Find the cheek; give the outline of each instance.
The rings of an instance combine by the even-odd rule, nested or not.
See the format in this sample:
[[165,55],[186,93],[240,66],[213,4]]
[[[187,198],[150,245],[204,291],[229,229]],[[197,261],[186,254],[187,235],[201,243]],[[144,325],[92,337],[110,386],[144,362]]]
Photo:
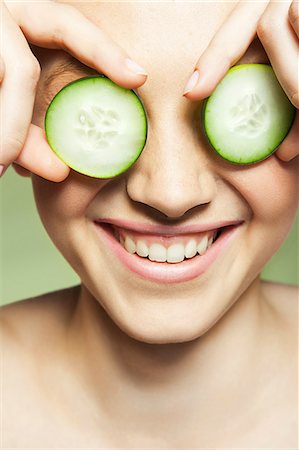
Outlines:
[[259,164],[240,169],[237,168],[230,172],[229,181],[247,203],[251,211],[251,218],[248,224],[247,231],[247,238],[245,244],[245,253],[252,261],[255,268],[261,269],[280,247],[286,238],[294,221],[298,205],[298,180],[299,158],[288,163],[282,162],[274,156]]
[[42,223],[53,243],[64,257],[78,274],[82,274],[84,263],[82,260],[82,250],[89,239],[87,220],[87,215],[89,206],[103,186],[107,184],[108,180],[103,180],[93,179],[77,173],[78,172],[71,171],[70,175],[64,182],[58,183],[51,182],[32,174],[32,181],[35,199],[37,207]]
[[298,190],[299,186],[298,182],[299,162],[299,157],[287,163],[281,161],[273,155],[267,160],[261,163],[244,168],[240,170],[235,169],[231,175],[229,181],[237,190],[247,202],[252,211],[254,220],[264,224],[270,224],[272,225],[280,223],[291,226],[298,206]]
[[73,171],[71,171],[70,175],[65,181],[58,183],[48,181],[35,175],[32,175],[32,181],[34,194],[37,207],[42,221],[46,229],[52,229],[59,228],[61,233],[61,225],[66,227],[85,218],[87,209],[89,205],[97,194],[108,181],[95,179],[90,178]]

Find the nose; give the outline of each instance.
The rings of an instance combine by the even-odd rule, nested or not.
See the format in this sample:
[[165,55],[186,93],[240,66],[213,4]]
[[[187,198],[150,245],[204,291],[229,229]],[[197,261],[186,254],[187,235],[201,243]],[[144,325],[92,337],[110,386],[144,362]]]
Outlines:
[[146,145],[141,155],[135,164],[130,170],[127,176],[127,193],[132,201],[141,203],[151,207],[170,218],[179,218],[193,208],[211,203],[215,195],[216,189],[216,182],[207,153],[207,149],[203,149],[204,143],[200,143],[199,134],[186,119],[186,115],[180,118],[176,113],[170,118],[168,113],[167,119],[160,117],[153,123],[149,122],[148,136]]

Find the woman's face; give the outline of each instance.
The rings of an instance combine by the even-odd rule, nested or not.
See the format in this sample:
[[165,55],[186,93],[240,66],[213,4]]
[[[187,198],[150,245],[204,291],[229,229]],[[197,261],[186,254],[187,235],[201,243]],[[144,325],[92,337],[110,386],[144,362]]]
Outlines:
[[[148,120],[148,136],[145,148],[137,162],[125,173],[113,179],[105,180],[93,179],[72,171],[66,181],[59,183],[50,182],[33,175],[32,179],[40,216],[52,240],[79,275],[88,290],[121,329],[138,340],[155,343],[184,342],[200,336],[213,325],[250,285],[286,237],[295,215],[298,187],[296,180],[298,161],[285,163],[272,156],[259,164],[243,167],[233,165],[221,159],[209,146],[200,127],[200,112],[203,102],[193,102],[182,96],[183,90],[198,58],[235,3],[221,2],[119,2],[87,2],[73,4],[103,29],[149,72],[146,84],[136,90],[144,105]],[[192,246],[189,241],[195,240],[197,245],[220,229],[221,235],[204,254],[177,263],[157,262],[128,253],[118,239],[129,236],[138,247],[160,244],[162,253],[174,244],[178,252]],[[85,68],[53,75],[53,71],[67,55],[57,52],[44,69],[34,119],[36,124],[43,126],[44,114],[49,101],[57,91],[69,82],[94,72]],[[240,62],[268,62],[267,57],[256,41]],[[103,227],[104,220],[111,224]]]

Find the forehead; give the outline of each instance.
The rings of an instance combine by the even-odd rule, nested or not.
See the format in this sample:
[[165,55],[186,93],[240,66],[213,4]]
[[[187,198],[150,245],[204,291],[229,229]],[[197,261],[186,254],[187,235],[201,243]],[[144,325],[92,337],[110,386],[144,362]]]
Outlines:
[[194,50],[202,51],[205,44],[212,35],[214,29],[231,10],[236,2],[190,1],[134,1],[130,2],[84,2],[77,6],[88,17],[103,29],[120,44],[126,47],[137,57],[141,49],[150,57],[155,56],[155,61],[165,62],[165,57],[173,59],[180,52],[190,50],[194,55]]
[[[147,69],[150,79],[170,81],[172,79],[186,79],[192,71],[200,55],[206,48],[215,33],[232,10],[237,2],[231,1],[204,1],[188,2],[165,1],[101,2],[87,2],[66,2],[79,10],[87,17],[104,31],[134,59]],[[46,88],[56,84],[60,87],[75,78],[96,73],[93,69],[88,68],[65,53],[52,60],[46,71]],[[268,62],[268,59],[259,41],[255,39],[246,53],[239,62]]]

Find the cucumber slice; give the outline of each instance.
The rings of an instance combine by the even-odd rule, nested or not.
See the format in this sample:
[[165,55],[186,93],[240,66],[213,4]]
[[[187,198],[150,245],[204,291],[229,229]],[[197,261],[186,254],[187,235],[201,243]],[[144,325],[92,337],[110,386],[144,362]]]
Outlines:
[[127,170],[139,157],[145,145],[147,134],[147,120],[143,106],[139,98],[133,91],[119,86],[105,76],[84,77],[67,85],[57,93],[48,107],[45,118],[45,131],[49,145],[59,158],[76,171],[89,176],[99,178],[108,178],[113,177]]
[[264,64],[241,64],[230,69],[205,103],[203,111],[203,119],[205,132],[209,141],[218,154],[223,158],[233,163],[240,164],[250,164],[263,160],[272,154],[286,137],[291,127],[295,117],[295,109],[280,85],[271,66]]

